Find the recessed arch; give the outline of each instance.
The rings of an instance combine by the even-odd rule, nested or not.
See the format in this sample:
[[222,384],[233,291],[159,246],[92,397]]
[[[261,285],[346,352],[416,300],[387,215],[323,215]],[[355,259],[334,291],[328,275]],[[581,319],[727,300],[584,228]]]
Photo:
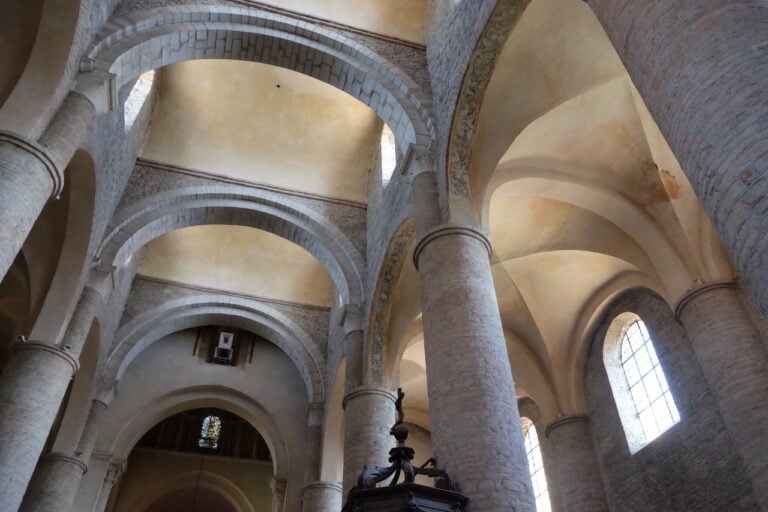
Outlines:
[[292,360],[304,382],[309,402],[322,402],[325,396],[323,374],[324,360],[318,346],[304,330],[284,314],[269,306],[254,300],[228,296],[201,295],[182,299],[171,300],[133,319],[117,332],[112,350],[106,360],[103,379],[106,386],[115,385],[133,360],[148,346],[167,335],[184,329],[213,324],[245,329],[260,335],[274,343]]
[[333,223],[307,208],[297,204],[287,205],[279,194],[261,189],[237,190],[224,186],[192,187],[152,195],[120,210],[115,216],[109,231],[95,257],[103,266],[122,267],[132,254],[150,241],[171,231],[191,226],[211,224],[238,225],[261,229],[286,239],[304,248],[324,265],[346,303],[359,304],[363,299],[364,260],[352,243]]
[[[239,416],[251,424],[265,440],[272,456],[274,475],[283,477],[290,472],[291,456],[283,434],[268,412],[258,403],[242,393],[220,386],[196,386],[172,392],[162,396],[133,413],[113,439],[100,439],[99,447],[110,453],[113,460],[126,460],[134,446],[147,431],[162,420],[185,410],[204,408],[216,408],[225,410]],[[304,454],[295,454],[298,458]]]
[[116,74],[117,88],[146,71],[185,60],[212,58],[254,61],[288,68],[318,79],[345,91],[374,110],[394,131],[399,155],[406,155],[411,145],[429,147],[433,134],[430,107],[419,88],[409,77],[385,59],[370,49],[328,29],[274,13],[253,8],[229,6],[177,5],[136,12],[109,21],[87,53],[87,64],[97,70]]
[[144,512],[157,503],[164,497],[176,492],[198,487],[221,497],[230,505],[235,512],[255,512],[253,506],[239,487],[228,479],[213,472],[203,470],[201,471],[189,471],[170,475],[156,482],[139,498],[132,503],[128,509],[133,511]]

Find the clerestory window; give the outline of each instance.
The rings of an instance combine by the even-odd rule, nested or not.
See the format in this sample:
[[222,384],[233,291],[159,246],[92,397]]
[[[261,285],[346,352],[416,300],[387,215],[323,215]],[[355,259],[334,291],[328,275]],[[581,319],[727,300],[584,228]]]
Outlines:
[[539,442],[535,426],[529,418],[522,417],[522,427],[524,435],[524,445],[528,461],[537,512],[551,512],[551,507],[547,484]]
[[218,416],[210,415],[204,418],[202,423],[200,436],[198,444],[201,448],[213,449],[217,449],[221,428],[221,420]]
[[611,388],[626,437],[630,453],[635,453],[680,421],[680,415],[671,392],[648,329],[639,316],[633,313],[625,313],[615,318],[608,331],[604,347],[604,361]]
[[621,344],[621,362],[630,392],[643,432],[646,442],[652,441],[679,421],[680,417],[649,334],[645,325],[641,320],[635,320],[625,331]]

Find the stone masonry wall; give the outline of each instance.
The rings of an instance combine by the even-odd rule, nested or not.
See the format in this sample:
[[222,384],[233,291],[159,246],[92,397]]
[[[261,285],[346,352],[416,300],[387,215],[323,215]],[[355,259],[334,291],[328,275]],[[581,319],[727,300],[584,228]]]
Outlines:
[[97,116],[89,131],[85,149],[92,155],[96,168],[96,195],[94,211],[94,221],[89,249],[89,258],[94,254],[105,233],[108,221],[114,213],[133,171],[135,160],[145,141],[156,96],[156,88],[153,87],[130,129],[125,131],[123,106],[131,90],[133,83],[129,83],[120,90],[119,102],[120,106],[116,111]]
[[[620,297],[606,313],[595,334],[588,359],[585,383],[593,436],[609,503],[613,512],[634,512],[640,510],[651,512],[687,511],[716,512],[727,510],[758,511],[751,488],[716,405],[712,393],[701,372],[683,327],[675,321],[672,311],[660,298],[645,290],[633,290]],[[603,345],[607,330],[615,316],[625,312],[633,312],[643,320],[651,336],[681,418],[680,422],[631,456],[603,362]]]
[[[189,173],[184,169],[166,165],[156,165],[151,162],[140,160],[135,164],[135,168],[121,201],[120,208],[124,208],[135,202],[158,193],[186,188],[206,186],[231,187],[233,194],[246,192],[251,188],[258,188],[258,186],[202,173]],[[333,200],[309,194],[293,193],[269,186],[270,191],[284,196],[283,205],[297,205],[322,216],[342,231],[361,254],[365,254],[365,205],[338,200]]]

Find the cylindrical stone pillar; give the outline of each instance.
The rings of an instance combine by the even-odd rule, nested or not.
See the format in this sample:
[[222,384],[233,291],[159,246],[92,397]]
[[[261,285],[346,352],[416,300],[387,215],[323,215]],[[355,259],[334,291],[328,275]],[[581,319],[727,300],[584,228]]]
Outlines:
[[360,387],[344,396],[343,403],[345,423],[344,440],[343,495],[346,496],[355,484],[364,467],[388,466],[389,450],[395,446],[395,439],[388,434],[395,421],[395,395],[387,390],[365,387]]
[[92,405],[79,442],[78,447],[73,456],[57,453],[44,454],[38,463],[20,509],[23,512],[48,512],[54,510],[58,512],[71,512],[83,476],[95,445],[96,437],[107,405],[103,401],[93,400]]
[[746,281],[750,292],[764,315],[768,316],[768,238],[765,230],[768,223],[768,133],[765,121],[768,117],[768,53],[764,44],[768,39],[768,8],[764,0],[743,0],[728,2],[716,0],[641,1],[633,0],[587,0],[606,31],[636,86],[713,222],[727,250]]
[[322,403],[313,403],[309,404],[306,446],[304,483],[307,484],[318,481],[320,477],[322,457],[323,413],[324,408]]
[[554,512],[605,512],[609,511],[599,466],[590,429],[588,415],[570,415],[558,419],[547,426],[544,437],[541,441],[540,446],[548,483],[548,489]]
[[272,505],[272,512],[284,512],[286,495],[287,480],[284,478],[274,476],[270,483],[270,488],[272,491],[273,496]]
[[318,481],[309,484],[305,486],[302,492],[302,512],[339,512],[342,508],[342,489],[341,485],[335,482],[329,482]]
[[16,344],[11,350],[7,364],[0,378],[0,428],[0,510],[16,511],[19,507],[71,378],[78,367],[77,360],[61,348],[34,342]]
[[77,93],[72,92],[67,97],[54,118],[39,141],[35,142],[10,132],[0,132],[0,281],[5,276],[42,210],[49,199],[58,196],[63,187],[64,171],[75,150],[82,142],[95,115],[95,109],[88,99]]
[[744,463],[746,472],[752,482],[755,494],[764,511],[768,509],[768,425],[765,420],[768,409],[768,356],[759,333],[739,298],[734,283],[715,283],[693,290],[681,299],[676,308],[676,315],[685,327],[702,370],[716,399],[720,411],[736,448]]
[[12,347],[4,372],[0,376],[0,423],[0,510],[16,511],[19,507],[71,379],[78,367],[78,357],[100,302],[98,293],[86,287],[67,329],[61,347],[37,342],[18,343]]
[[490,267],[490,243],[482,234],[470,228],[455,226],[434,226],[437,207],[434,177],[426,173],[417,176],[412,183],[412,203],[416,212],[425,212],[416,219],[420,240],[414,249],[414,261],[420,273],[422,313],[433,447],[437,462],[456,481],[460,491],[470,498],[469,512],[535,512],[535,507],[514,385]]

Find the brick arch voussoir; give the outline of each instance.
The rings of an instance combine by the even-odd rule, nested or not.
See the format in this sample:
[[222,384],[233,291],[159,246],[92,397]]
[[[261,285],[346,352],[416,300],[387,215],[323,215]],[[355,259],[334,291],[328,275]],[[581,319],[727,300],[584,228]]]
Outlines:
[[103,265],[121,266],[131,254],[150,241],[166,233],[189,226],[217,224],[249,226],[275,234],[304,248],[323,264],[347,303],[358,304],[362,302],[365,264],[363,258],[351,242],[332,222],[298,205],[288,205],[281,203],[271,193],[233,194],[226,189],[216,190],[194,188],[150,197],[117,213],[111,229],[97,254],[97,260]]
[[329,29],[273,13],[251,8],[193,5],[153,9],[110,20],[88,52],[88,66],[117,75],[117,83],[121,85],[149,70],[182,61],[197,59],[223,59],[253,61],[282,67],[305,74],[341,89],[372,108],[393,129],[400,154],[406,155],[411,145],[428,149],[435,134],[430,104],[424,92],[410,77],[374,51]]
[[165,336],[184,329],[213,324],[221,324],[253,332],[271,341],[291,359],[304,381],[309,400],[323,400],[324,392],[324,359],[316,341],[296,323],[284,314],[258,301],[224,295],[206,295],[171,300],[138,315],[116,333],[116,342],[107,358],[103,378],[104,382],[119,382],[124,372],[133,360],[148,347]]

